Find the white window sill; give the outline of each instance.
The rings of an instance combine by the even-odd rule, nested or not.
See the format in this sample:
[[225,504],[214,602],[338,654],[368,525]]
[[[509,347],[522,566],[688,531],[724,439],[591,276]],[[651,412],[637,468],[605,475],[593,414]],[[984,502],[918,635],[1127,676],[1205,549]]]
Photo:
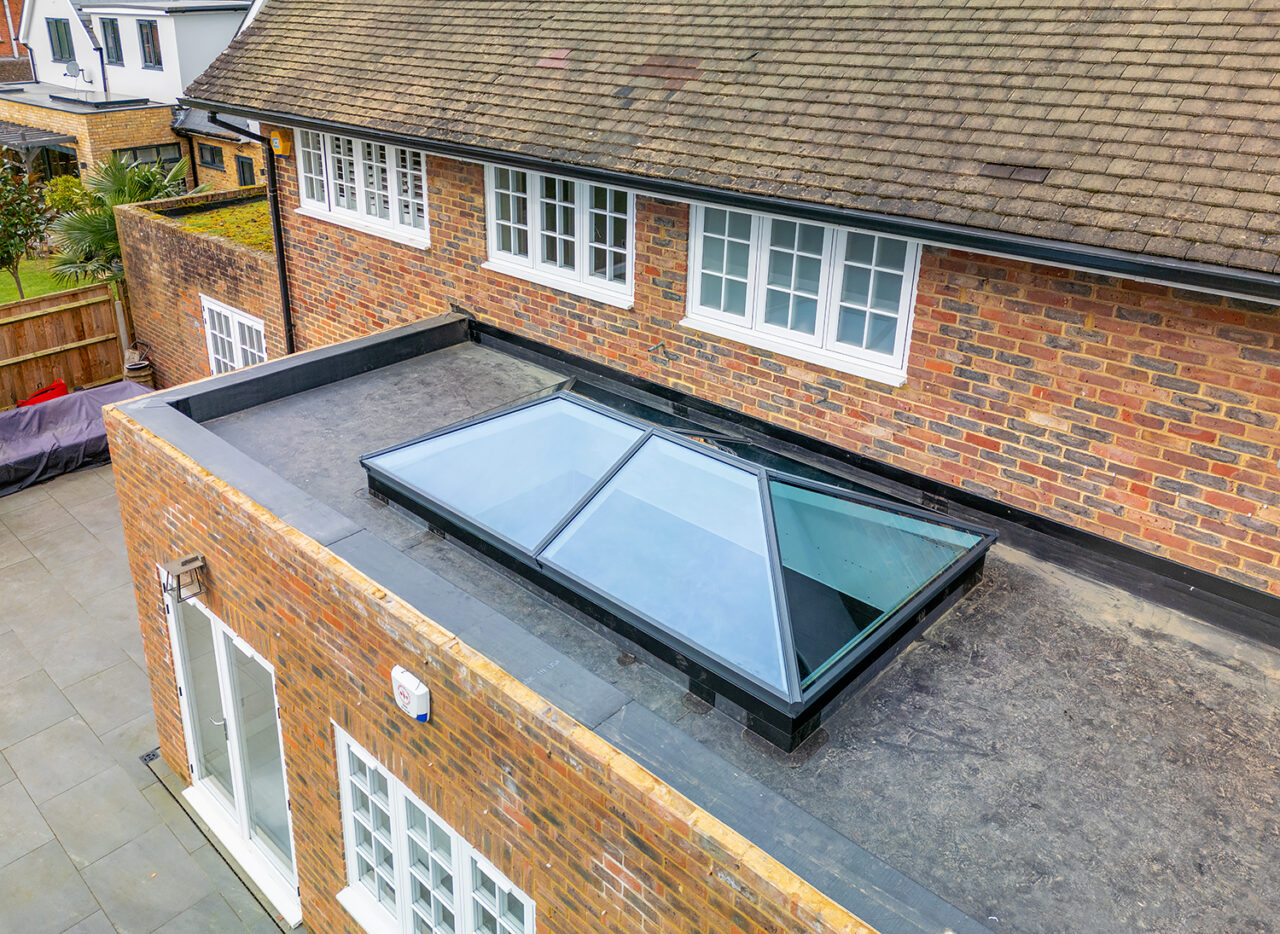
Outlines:
[[362,887],[358,883],[347,887],[336,894],[336,899],[347,911],[360,927],[370,934],[393,934],[397,929],[397,922],[389,916],[389,912]]
[[187,788],[183,794],[196,812],[259,888],[262,893],[290,927],[297,927],[302,921],[302,911],[295,881],[283,876],[277,868],[251,844],[242,837],[239,826],[210,792],[198,783]]
[[762,334],[749,328],[737,326],[729,323],[697,317],[686,317],[678,323],[685,328],[729,339],[750,346],[781,354],[886,385],[896,387],[904,385],[906,381],[905,370],[843,355],[825,349]]
[[481,265],[483,269],[497,272],[606,304],[624,310],[631,309],[634,305],[634,296],[632,292],[594,284],[565,276],[559,276],[534,267],[492,258]]
[[304,204],[294,210],[297,214],[373,235],[409,246],[425,250],[430,246],[429,232],[410,232],[401,228],[393,228],[358,218],[309,206]]

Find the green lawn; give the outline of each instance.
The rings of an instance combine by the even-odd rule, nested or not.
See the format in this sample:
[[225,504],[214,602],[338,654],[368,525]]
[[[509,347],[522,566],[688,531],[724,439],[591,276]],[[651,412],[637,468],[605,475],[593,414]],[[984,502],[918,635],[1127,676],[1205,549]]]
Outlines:
[[[43,259],[25,259],[20,263],[19,271],[23,284],[24,297],[29,298],[67,289],[73,286],[55,279],[48,271],[51,260]],[[0,270],[0,304],[16,301],[19,297],[12,275],[6,270]]]

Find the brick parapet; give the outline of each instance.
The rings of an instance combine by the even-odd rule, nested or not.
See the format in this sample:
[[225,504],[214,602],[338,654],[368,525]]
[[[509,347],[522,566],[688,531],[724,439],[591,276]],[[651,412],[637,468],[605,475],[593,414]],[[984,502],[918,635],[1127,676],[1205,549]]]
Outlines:
[[284,338],[274,255],[229,239],[187,228],[177,219],[156,212],[236,202],[266,194],[264,186],[201,194],[115,208],[135,336],[150,345],[158,386],[168,386],[210,376],[201,293],[264,321],[268,357],[273,359],[284,355]]
[[432,247],[424,251],[297,214],[296,161],[280,160],[286,236],[299,348],[312,347],[461,307],[477,318],[579,356],[629,372],[991,500],[1088,531],[1262,591],[1280,595],[1280,433],[1280,316],[1273,307],[1090,273],[938,248],[923,252],[906,384],[895,388],[687,329],[679,324],[685,313],[688,207],[648,197],[637,198],[634,307],[623,310],[485,270],[483,175],[479,166],[435,157],[428,166]]
[[[156,564],[194,550],[207,560],[207,606],[274,666],[305,924],[318,934],[360,930],[333,897],[345,884],[332,722],[341,726],[537,902],[539,930],[552,934],[597,931],[741,932],[794,930],[871,934],[871,929],[726,826],[436,624],[134,422],[114,406],[106,418],[163,756],[180,776],[188,772],[167,623],[160,603]],[[426,679],[432,691],[432,721],[423,725],[402,716],[390,696],[389,669],[404,663]]]

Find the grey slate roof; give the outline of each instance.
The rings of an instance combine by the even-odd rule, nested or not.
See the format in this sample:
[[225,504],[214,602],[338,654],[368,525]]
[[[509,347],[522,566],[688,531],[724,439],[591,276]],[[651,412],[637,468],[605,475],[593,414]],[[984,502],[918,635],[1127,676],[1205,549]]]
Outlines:
[[568,2],[564,0],[268,0],[255,20],[187,91],[193,99],[543,157],[572,164],[959,225],[1275,274],[1280,266],[1280,4],[1253,0],[702,0],[698,2]]

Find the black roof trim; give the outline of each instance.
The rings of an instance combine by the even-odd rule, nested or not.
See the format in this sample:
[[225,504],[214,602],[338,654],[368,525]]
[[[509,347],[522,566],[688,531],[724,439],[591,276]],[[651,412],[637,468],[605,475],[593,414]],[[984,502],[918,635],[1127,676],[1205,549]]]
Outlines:
[[692,183],[646,177],[561,162],[552,159],[403,134],[183,97],[178,104],[298,128],[357,135],[372,140],[426,150],[435,154],[482,162],[495,162],[536,171],[550,171],[588,181],[638,189],[657,195],[767,213],[783,212],[807,220],[861,228],[873,232],[919,240],[947,247],[1093,271],[1119,277],[1151,280],[1191,290],[1219,293],[1280,305],[1280,276],[1191,261],[1152,256],[1115,249],[1017,235],[984,229],[830,206],[812,202],[749,194]]

